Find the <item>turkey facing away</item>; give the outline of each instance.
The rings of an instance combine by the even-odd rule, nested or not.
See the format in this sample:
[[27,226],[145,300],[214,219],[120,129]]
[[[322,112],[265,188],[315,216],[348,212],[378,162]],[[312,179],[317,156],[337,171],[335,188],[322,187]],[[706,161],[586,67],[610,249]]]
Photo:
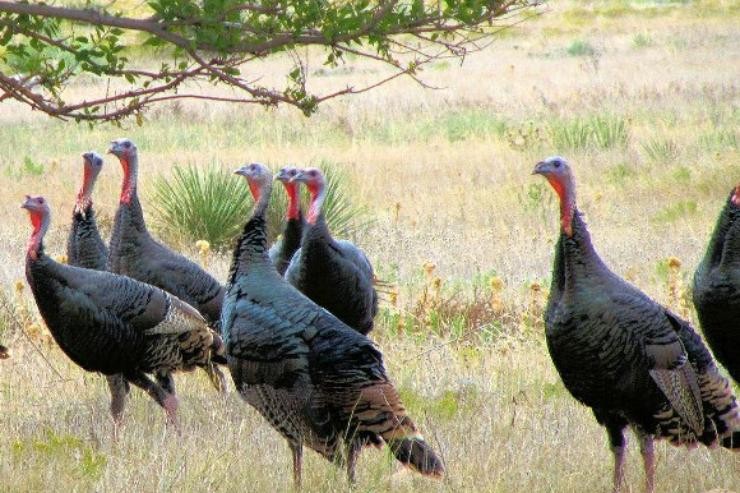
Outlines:
[[586,225],[576,207],[574,180],[568,163],[561,157],[552,157],[538,163],[534,171],[547,179],[559,196],[561,207],[561,231],[556,248],[552,284],[545,315],[546,339],[553,362],[566,387],[577,400],[592,408],[597,421],[606,427],[615,458],[614,487],[619,491],[623,478],[625,447],[624,429],[630,425],[639,437],[646,474],[646,490],[653,492],[655,467],[653,449],[653,438],[667,438],[673,445],[718,444],[728,448],[740,448],[740,414],[727,380],[719,374],[710,354],[690,325],[614,274],[602,261],[592,245]]
[[280,275],[284,274],[293,256],[300,246],[305,224],[300,205],[299,183],[290,180],[300,171],[296,167],[287,166],[279,170],[274,178],[283,184],[288,200],[286,212],[285,225],[281,237],[269,250],[269,256]]
[[117,156],[122,166],[124,175],[119,206],[115,218],[111,240],[108,267],[111,272],[122,274],[158,287],[176,296],[197,309],[214,329],[220,330],[218,326],[224,294],[224,289],[215,279],[198,265],[153,239],[146,226],[137,190],[138,155],[136,146],[128,139],[122,138],[112,142],[109,152]]
[[364,445],[387,443],[398,460],[423,474],[441,477],[444,471],[441,461],[423,439],[406,413],[397,392],[386,375],[381,354],[370,340],[350,328],[302,294],[280,277],[267,255],[265,212],[268,206],[272,179],[269,171],[261,164],[250,164],[236,171],[248,179],[256,203],[254,211],[237,243],[230,272],[222,319],[222,324],[229,368],[236,386],[243,398],[267,419],[270,424],[285,437],[292,452],[295,485],[300,486],[302,451],[304,444],[331,461],[346,461],[349,480],[354,481],[355,462]]
[[734,380],[740,384],[740,183],[728,196],[727,202],[720,215],[706,253],[694,276],[693,299],[704,335],[715,356],[727,369]]
[[373,269],[365,253],[351,242],[344,240],[335,240],[329,231],[322,208],[326,197],[327,190],[324,176],[321,171],[315,168],[309,168],[299,172],[292,180],[305,183],[309,191],[311,200],[307,216],[307,223],[301,243],[301,248],[295,253],[285,274],[285,278],[294,286],[317,304],[325,308],[350,327],[365,335],[372,330],[378,307],[377,293],[373,285],[374,279]]
[[107,248],[99,233],[92,204],[92,193],[95,183],[103,165],[103,158],[93,151],[82,154],[83,162],[83,182],[77,197],[73,212],[72,222],[67,243],[67,253],[68,263],[75,266],[98,270],[105,270],[108,253]]
[[[34,230],[27,246],[26,275],[40,313],[54,338],[66,355],[83,369],[108,375],[122,375],[118,385],[111,385],[111,410],[116,428],[121,421],[127,390],[126,381],[142,388],[164,408],[171,422],[175,422],[177,402],[170,374],[179,370],[191,371],[196,367],[213,367],[212,359],[217,351],[223,357],[223,345],[219,337],[210,329],[201,315],[192,307],[160,289],[120,275],[61,264],[44,254],[43,239],[50,222],[50,210],[45,198],[27,196],[22,208],[28,209]],[[151,380],[145,373],[154,373],[157,383]]]

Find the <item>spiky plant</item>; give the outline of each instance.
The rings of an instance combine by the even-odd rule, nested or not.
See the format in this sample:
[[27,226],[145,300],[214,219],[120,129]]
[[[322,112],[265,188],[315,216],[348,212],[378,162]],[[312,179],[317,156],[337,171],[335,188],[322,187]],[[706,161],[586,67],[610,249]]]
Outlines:
[[[156,226],[160,235],[172,243],[192,245],[199,240],[206,240],[213,249],[229,248],[250,214],[253,203],[249,190],[242,178],[233,175],[232,171],[214,164],[204,168],[192,165],[174,167],[170,179],[160,175],[153,183],[153,202],[152,207]],[[359,229],[367,225],[367,214],[365,208],[352,203],[347,192],[347,175],[330,163],[322,163],[321,167],[327,179],[328,191],[324,207],[329,226],[337,238],[350,237]],[[268,212],[268,229],[270,233],[269,241],[274,241],[280,231],[287,204],[285,195],[276,183]]]

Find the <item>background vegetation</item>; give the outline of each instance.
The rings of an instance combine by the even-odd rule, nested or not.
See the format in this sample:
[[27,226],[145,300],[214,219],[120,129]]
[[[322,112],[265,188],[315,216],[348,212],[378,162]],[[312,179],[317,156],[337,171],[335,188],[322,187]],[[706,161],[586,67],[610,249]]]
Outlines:
[[[372,222],[354,234],[391,288],[385,295],[374,337],[413,417],[446,459],[449,476],[444,482],[429,481],[397,468],[384,452],[369,450],[360,458],[358,491],[476,491],[509,492],[610,491],[612,462],[604,433],[588,410],[571,399],[558,379],[544,345],[541,315],[546,298],[558,222],[556,201],[545,182],[529,174],[538,159],[559,152],[570,159],[577,175],[580,208],[586,213],[596,247],[615,271],[695,322],[687,288],[727,193],[740,180],[738,139],[740,115],[736,74],[740,72],[740,11],[737,2],[659,2],[610,0],[595,2],[553,2],[547,15],[500,34],[493,49],[469,58],[463,66],[439,61],[423,74],[439,91],[426,91],[400,80],[375,92],[325,105],[309,120],[293,109],[265,110],[214,104],[171,104],[151,114],[144,127],[91,129],[54,122],[7,102],[0,105],[0,175],[5,191],[0,200],[0,341],[9,346],[13,357],[0,363],[0,457],[3,489],[66,491],[280,491],[290,488],[290,455],[282,439],[233,393],[219,399],[200,374],[179,376],[183,436],[166,431],[162,412],[141,391],[132,391],[122,440],[112,442],[105,382],[70,365],[39,322],[23,278],[24,247],[31,228],[18,205],[24,193],[44,193],[55,207],[47,251],[61,255],[81,170],[79,154],[124,134],[138,142],[144,208],[154,226],[156,176],[172,177],[176,165],[206,167],[219,162],[227,170],[254,159],[273,166],[333,164],[347,176],[349,200],[366,209]],[[740,457],[723,450],[682,450],[660,443],[658,451],[658,492],[728,491],[740,485]],[[108,234],[122,175],[116,162],[108,158],[94,197],[102,228]],[[308,451],[304,482],[308,491],[346,491],[343,473]],[[334,68],[312,67],[327,89],[377,75],[376,69],[360,62]],[[185,252],[202,261],[224,280],[230,252],[198,255],[192,242],[181,239]],[[631,440],[627,491],[641,492],[643,476],[636,441]],[[289,59],[264,62],[266,71],[291,65]],[[70,88],[84,95],[86,84]]]

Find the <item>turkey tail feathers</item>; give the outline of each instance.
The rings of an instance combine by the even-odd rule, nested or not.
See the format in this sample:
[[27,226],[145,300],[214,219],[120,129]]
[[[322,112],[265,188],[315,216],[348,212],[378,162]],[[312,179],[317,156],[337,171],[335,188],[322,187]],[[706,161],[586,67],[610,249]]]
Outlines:
[[423,439],[420,435],[401,438],[394,438],[389,440],[388,444],[397,460],[413,469],[421,474],[441,479],[444,475],[445,470],[442,461],[435,452]]

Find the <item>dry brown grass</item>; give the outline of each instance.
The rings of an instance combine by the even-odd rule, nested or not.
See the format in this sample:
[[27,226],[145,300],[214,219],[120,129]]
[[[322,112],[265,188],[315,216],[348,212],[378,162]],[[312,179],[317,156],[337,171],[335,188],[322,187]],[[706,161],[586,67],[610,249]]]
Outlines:
[[[545,292],[532,293],[532,282],[547,288],[558,219],[551,191],[530,171],[538,159],[557,152],[571,158],[579,183],[579,197],[597,247],[611,267],[655,297],[681,310],[690,280],[726,193],[739,179],[737,75],[740,71],[738,8],[732,1],[660,6],[620,3],[554,4],[552,12],[505,35],[487,52],[469,58],[462,67],[440,64],[424,74],[430,83],[447,88],[429,92],[403,80],[371,93],[326,105],[309,121],[294,111],[192,104],[166,106],[141,128],[84,127],[50,121],[7,103],[0,105],[0,177],[5,188],[0,203],[0,282],[13,303],[13,283],[23,277],[23,253],[30,226],[18,206],[24,193],[44,193],[54,206],[55,217],[46,247],[53,255],[61,254],[80,169],[79,153],[92,148],[103,150],[110,139],[126,133],[140,145],[142,183],[180,163],[220,163],[226,167],[257,159],[277,167],[289,161],[304,164],[330,161],[348,170],[356,199],[370,208],[376,222],[356,239],[368,252],[381,276],[399,285],[395,306],[386,302],[376,336],[412,414],[447,460],[448,479],[438,484],[398,470],[384,452],[368,451],[361,458],[358,491],[608,491],[612,466],[605,435],[586,408],[579,406],[561,386],[543,344],[539,316]],[[290,485],[289,453],[282,439],[232,393],[222,401],[199,374],[179,377],[183,436],[166,431],[161,411],[138,390],[133,390],[122,441],[112,443],[105,382],[76,368],[38,333],[31,343],[19,330],[0,326],[0,341],[10,347],[13,358],[0,362],[2,413],[0,477],[5,490],[104,491],[285,491]],[[740,481],[740,457],[723,450],[681,450],[659,445],[658,491],[670,492],[736,488]],[[576,117],[611,114],[625,120],[629,133],[627,146],[608,149],[556,149],[549,143],[549,127]],[[346,491],[343,474],[308,451],[305,472],[309,491]],[[119,165],[109,159],[95,196],[104,228],[114,212],[120,177]],[[315,82],[337,87],[378,74],[363,64],[317,77]],[[636,446],[631,448],[628,491],[641,491],[642,473]],[[208,269],[224,279],[228,255],[212,254]],[[579,40],[594,48],[591,56],[568,56],[567,48]],[[44,165],[41,175],[19,171],[25,158]],[[678,273],[667,269],[665,259],[673,255],[683,262]],[[259,68],[268,74],[283,66],[279,59]],[[410,330],[397,334],[398,320],[408,318]],[[431,278],[422,269],[426,261],[436,265]],[[493,294],[493,276],[501,281],[500,292]]]

